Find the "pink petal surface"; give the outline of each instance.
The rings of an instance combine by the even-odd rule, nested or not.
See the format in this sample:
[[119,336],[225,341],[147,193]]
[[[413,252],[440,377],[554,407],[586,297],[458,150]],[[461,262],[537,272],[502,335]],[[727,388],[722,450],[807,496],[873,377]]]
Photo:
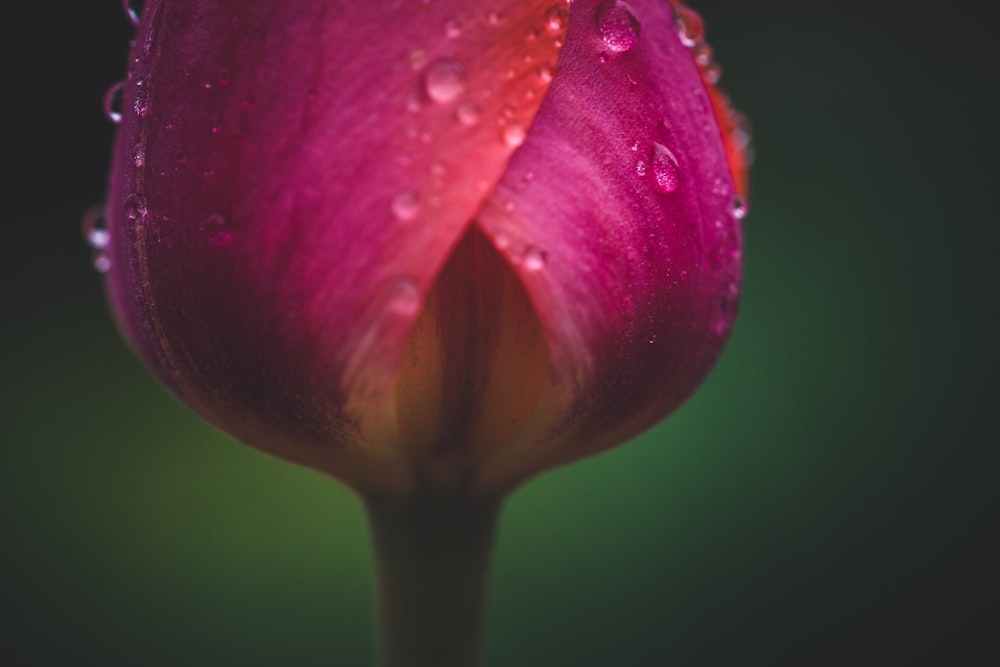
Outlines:
[[551,2],[395,2],[342,3],[282,0],[243,2],[147,2],[133,53],[107,206],[112,239],[109,290],[124,333],[161,379],[202,415],[242,441],[278,455],[326,471],[361,489],[406,488],[411,474],[400,455],[392,391],[403,343],[433,280],[505,168],[545,95],[565,32],[565,7]]
[[[552,357],[552,387],[533,425],[515,445],[493,451],[482,467],[482,486],[504,486],[535,471],[584,456],[626,440],[664,418],[695,390],[720,355],[737,312],[742,238],[733,205],[736,194],[719,125],[699,69],[678,36],[671,6],[658,0],[624,2],[576,0],[556,79],[530,131],[477,221],[516,268],[541,317]],[[616,10],[620,15],[610,40],[602,17]],[[622,19],[621,12],[633,15],[637,23]],[[622,36],[631,26],[636,34]]]

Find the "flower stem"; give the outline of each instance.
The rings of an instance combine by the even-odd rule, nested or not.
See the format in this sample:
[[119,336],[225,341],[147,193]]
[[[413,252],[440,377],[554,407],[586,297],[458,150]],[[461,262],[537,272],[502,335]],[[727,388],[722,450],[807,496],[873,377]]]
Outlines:
[[379,666],[384,667],[476,667],[480,666],[488,577],[493,537],[501,501],[460,496],[422,497],[368,499],[366,505],[375,555],[378,596],[379,640]]

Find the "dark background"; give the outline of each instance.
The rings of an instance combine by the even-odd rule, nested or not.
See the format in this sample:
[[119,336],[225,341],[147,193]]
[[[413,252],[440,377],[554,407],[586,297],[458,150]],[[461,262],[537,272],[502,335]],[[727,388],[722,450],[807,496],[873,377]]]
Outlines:
[[[532,481],[510,500],[501,526],[487,640],[489,666],[941,664],[988,664],[997,650],[996,532],[997,278],[998,223],[995,23],[970,1],[919,10],[910,2],[698,1],[724,72],[723,85],[754,121],[756,150],[742,311],[729,348],[704,388],[677,414],[630,445]],[[8,208],[0,400],[0,603],[2,664],[257,665],[366,665],[372,659],[372,586],[367,537],[360,508],[350,494],[324,478],[241,447],[196,419],[152,379],[115,334],[78,228],[81,214],[103,196],[113,129],[100,112],[103,91],[123,74],[130,29],[115,0],[20,3],[8,23],[28,41],[8,57],[5,190]]]

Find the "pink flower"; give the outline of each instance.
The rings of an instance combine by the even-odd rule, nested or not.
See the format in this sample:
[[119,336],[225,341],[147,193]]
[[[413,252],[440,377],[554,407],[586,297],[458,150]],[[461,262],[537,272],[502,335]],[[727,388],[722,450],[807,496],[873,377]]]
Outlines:
[[365,496],[407,496],[422,490],[498,496],[536,473],[622,443],[664,418],[694,392],[720,355],[737,310],[746,175],[740,121],[711,83],[718,76],[696,15],[678,4],[654,0],[362,2],[348,4],[319,0],[147,1],[132,53],[107,205],[110,236],[107,282],[114,311],[126,338],[157,376],[204,418],[248,445],[334,476]]

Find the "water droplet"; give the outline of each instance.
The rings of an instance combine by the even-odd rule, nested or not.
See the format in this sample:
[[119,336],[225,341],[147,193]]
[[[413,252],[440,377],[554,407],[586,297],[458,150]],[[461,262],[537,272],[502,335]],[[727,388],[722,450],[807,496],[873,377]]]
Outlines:
[[693,47],[693,53],[695,61],[700,67],[705,67],[712,63],[713,53],[712,47],[706,42],[703,42]]
[[131,22],[133,26],[138,26],[142,13],[142,9],[144,4],[144,0],[122,0],[122,5],[126,18]]
[[401,315],[413,315],[418,312],[420,305],[420,295],[419,290],[415,282],[407,278],[399,279],[391,286],[389,296],[389,306],[390,310]]
[[630,149],[631,151],[636,152],[639,150],[639,141],[635,141],[631,144]]
[[553,5],[548,11],[546,15],[546,26],[549,31],[556,32],[564,30],[568,24],[569,20],[569,11],[566,7],[559,5]]
[[515,148],[521,145],[525,139],[526,135],[526,131],[523,125],[515,122],[510,124],[503,129],[501,136],[503,143],[508,147]]
[[744,197],[735,197],[732,202],[732,215],[737,220],[742,220],[748,214],[748,205]]
[[479,121],[481,117],[481,109],[475,102],[467,101],[458,106],[456,110],[456,116],[459,122],[464,125],[470,127],[476,125]]
[[604,42],[611,51],[618,53],[625,52],[633,48],[638,40],[641,30],[641,25],[639,19],[631,6],[622,0],[607,0],[599,7],[597,15],[598,28]]
[[420,211],[420,203],[418,195],[414,191],[407,190],[399,193],[394,197],[391,203],[391,209],[394,216],[401,221],[412,221],[417,217]]
[[636,171],[639,176],[645,176],[647,172],[647,164],[643,161],[638,161],[636,164]]
[[680,169],[676,158],[672,152],[661,144],[654,142],[653,149],[652,166],[657,188],[664,193],[672,193],[677,190],[680,180]]
[[546,267],[548,257],[545,251],[535,246],[529,246],[525,249],[522,261],[525,269],[529,271],[540,271]]
[[428,67],[424,75],[424,86],[427,96],[433,101],[439,103],[447,103],[453,101],[462,94],[465,88],[465,70],[462,64],[455,59],[445,58],[436,61]]
[[675,17],[674,21],[678,36],[683,44],[688,47],[694,47],[704,40],[704,24],[702,19],[698,13],[693,10],[683,6],[674,7]]
[[132,160],[135,167],[142,167],[145,163],[145,145],[140,143],[134,146],[132,152]]
[[657,339],[657,335],[654,333],[649,336],[648,341],[651,345],[655,343]]
[[93,267],[98,273],[103,274],[107,273],[111,268],[111,260],[109,255],[103,250],[94,250],[91,256],[91,262]]
[[125,81],[119,81],[108,88],[103,97],[102,103],[105,115],[113,124],[119,124],[122,119],[121,106],[122,108]]
[[453,18],[446,22],[444,30],[445,30],[445,35],[450,39],[454,39],[460,36],[462,32],[462,27],[461,22],[457,19]]
[[680,275],[681,282],[682,281],[686,281],[688,278],[688,273],[686,270],[682,270],[679,275]]
[[229,226],[229,222],[226,216],[220,213],[215,213],[208,216],[202,224],[200,230],[203,234],[213,246],[223,246],[229,244],[233,238],[233,233]]
[[548,83],[552,81],[555,75],[555,71],[553,67],[549,65],[542,65],[538,70],[538,78],[544,83]]
[[124,201],[123,209],[128,220],[134,222],[138,221],[146,216],[148,211],[145,198],[141,195],[137,193],[133,193],[128,195]]
[[713,62],[703,68],[702,72],[705,80],[709,83],[714,85],[720,81],[722,74],[722,67],[717,63]]
[[103,205],[96,205],[86,211],[81,221],[81,232],[83,237],[89,246],[95,250],[103,250],[110,244],[110,234],[107,228],[107,222]]

